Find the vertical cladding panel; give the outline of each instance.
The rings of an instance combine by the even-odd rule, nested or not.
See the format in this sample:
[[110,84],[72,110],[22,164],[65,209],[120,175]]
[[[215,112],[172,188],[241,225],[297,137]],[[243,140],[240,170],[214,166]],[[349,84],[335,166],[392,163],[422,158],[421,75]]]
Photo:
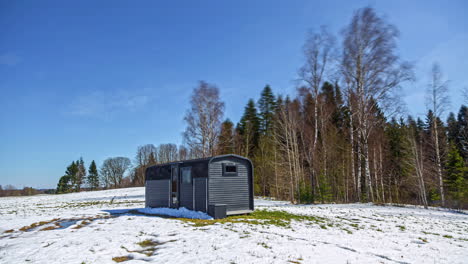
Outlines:
[[207,185],[206,187],[207,179],[208,178],[194,178],[195,206],[195,210],[198,211],[207,212],[207,203],[206,199],[207,199],[206,195]]
[[181,183],[180,186],[180,207],[184,207],[190,210],[193,210],[193,185],[191,184],[185,183]]
[[170,180],[147,180],[145,186],[145,193],[146,207],[169,207],[170,196],[169,192],[170,188]]
[[[226,157],[215,160],[210,163],[209,172],[209,204],[227,204],[227,212],[242,210],[249,210],[250,208],[249,175],[250,165],[248,161],[233,157]],[[223,163],[233,163],[237,164],[237,176],[223,176]]]

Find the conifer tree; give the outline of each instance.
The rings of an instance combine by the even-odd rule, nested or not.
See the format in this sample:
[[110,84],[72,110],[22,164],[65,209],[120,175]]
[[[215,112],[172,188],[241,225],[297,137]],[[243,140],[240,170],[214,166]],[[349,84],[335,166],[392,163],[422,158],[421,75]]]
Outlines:
[[56,192],[57,194],[61,194],[70,192],[71,188],[71,181],[70,176],[66,175],[63,175],[59,180],[58,185],[57,183],[57,188]]
[[465,164],[466,164],[468,157],[468,107],[464,105],[462,105],[458,113],[457,118],[457,127],[458,133],[457,138],[455,142],[460,152],[460,154],[463,158],[465,160]]
[[446,176],[445,183],[447,186],[448,193],[452,198],[455,204],[455,206],[459,208],[462,203],[467,201],[468,195],[468,182],[467,171],[462,158],[459,153],[457,148],[454,143],[451,142],[446,165]]
[[74,160],[67,168],[65,174],[65,175],[69,177],[70,185],[71,185],[70,188],[74,189],[78,180],[78,165]]
[[270,133],[276,107],[276,101],[272,91],[269,85],[266,85],[262,91],[261,96],[258,102],[259,112],[259,128],[260,132],[264,135]]
[[221,125],[221,129],[218,141],[218,148],[217,150],[218,154],[231,154],[235,152],[234,143],[234,126],[233,122],[229,119],[226,119]]
[[90,165],[88,171],[87,184],[88,182],[89,187],[92,190],[94,190],[98,188],[99,186],[99,177],[96,164],[94,160],[93,160]]
[[74,184],[75,191],[79,192],[82,185],[86,178],[86,171],[83,159],[81,156],[80,158],[76,163],[77,167],[77,171]]
[[255,149],[258,144],[259,136],[259,125],[260,127],[257,111],[254,100],[250,99],[247,104],[244,110],[244,113],[237,127],[237,129],[242,139],[242,143],[243,147],[242,154],[247,157],[252,157]]

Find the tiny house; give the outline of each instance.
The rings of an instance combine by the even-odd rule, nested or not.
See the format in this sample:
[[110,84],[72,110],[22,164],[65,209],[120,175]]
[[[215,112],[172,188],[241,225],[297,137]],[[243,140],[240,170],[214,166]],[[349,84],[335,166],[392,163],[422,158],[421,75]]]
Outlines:
[[252,163],[249,159],[236,155],[230,154],[226,155],[154,165],[147,168],[145,176],[145,191],[146,207],[166,207],[175,208],[184,207],[191,210],[200,211],[204,212],[215,218],[223,218],[227,215],[243,214],[253,212],[254,208],[253,189],[253,167]]

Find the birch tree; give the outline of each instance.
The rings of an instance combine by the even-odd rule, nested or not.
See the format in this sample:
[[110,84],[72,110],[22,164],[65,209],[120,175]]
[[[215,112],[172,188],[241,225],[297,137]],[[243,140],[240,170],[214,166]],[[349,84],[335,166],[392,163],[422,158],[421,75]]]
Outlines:
[[215,155],[217,141],[220,131],[220,126],[224,111],[224,102],[221,101],[219,95],[219,89],[215,86],[200,80],[199,85],[193,91],[190,102],[191,107],[187,112],[184,119],[187,124],[186,130],[183,135],[186,143],[195,153],[196,157],[206,157]]
[[438,183],[442,206],[445,206],[445,196],[443,182],[443,177],[442,173],[443,167],[440,150],[439,133],[438,121],[441,117],[445,111],[448,104],[449,104],[448,91],[448,81],[444,81],[441,69],[438,63],[434,63],[431,70],[431,81],[427,89],[426,99],[428,108],[432,111],[432,137],[435,154],[435,165],[437,169]]
[[[369,137],[376,123],[371,117],[377,107],[385,108],[394,104],[394,90],[403,82],[412,78],[409,64],[401,63],[396,53],[396,43],[399,33],[396,28],[377,15],[374,9],[367,7],[356,11],[350,23],[343,31],[344,38],[343,43],[343,55],[341,68],[345,79],[350,81],[350,88],[356,97],[356,106],[353,110],[356,117],[358,153],[358,161],[362,155],[364,170],[363,178],[358,176],[359,180],[364,179],[365,193],[366,200],[373,200],[372,186],[369,163]],[[358,171],[360,167],[358,162]]]
[[316,159],[315,155],[317,146],[317,142],[320,128],[319,121],[319,92],[323,82],[327,75],[328,71],[335,56],[335,40],[334,36],[330,34],[325,26],[322,26],[319,32],[310,32],[308,37],[304,45],[303,50],[305,58],[305,62],[299,71],[299,76],[302,81],[306,83],[306,89],[311,93],[313,101],[313,138],[310,144],[304,145],[306,149],[306,156],[309,161],[311,171],[310,176],[310,180],[313,190],[314,188],[314,178],[316,175],[313,164]]

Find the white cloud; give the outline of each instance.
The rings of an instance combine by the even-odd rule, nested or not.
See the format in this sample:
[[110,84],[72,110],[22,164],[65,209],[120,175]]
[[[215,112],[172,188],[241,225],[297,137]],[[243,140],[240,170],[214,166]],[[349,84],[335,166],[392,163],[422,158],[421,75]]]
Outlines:
[[74,115],[83,116],[89,116],[101,118],[111,118],[114,114],[129,112],[135,112],[144,107],[151,101],[151,97],[141,92],[122,90],[112,90],[108,91],[98,90],[85,95],[82,95],[75,98],[70,105],[70,109],[68,112]]
[[18,55],[11,53],[7,53],[0,55],[0,65],[14,66],[19,64],[23,60]]

